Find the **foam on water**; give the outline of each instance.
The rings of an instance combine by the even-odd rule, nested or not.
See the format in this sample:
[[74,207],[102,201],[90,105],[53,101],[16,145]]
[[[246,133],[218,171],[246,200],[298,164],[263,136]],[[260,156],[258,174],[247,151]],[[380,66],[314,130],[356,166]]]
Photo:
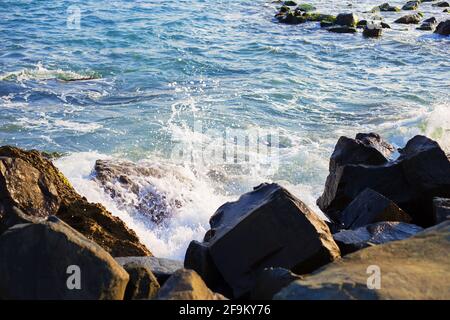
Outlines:
[[48,69],[42,64],[43,63],[39,61],[35,68],[28,68],[17,71],[9,72],[0,75],[0,81],[15,81],[22,82],[32,80],[42,81],[55,79],[57,80],[68,81],[91,80],[100,78],[100,76],[94,72],[87,73],[83,74],[68,70],[54,69]]

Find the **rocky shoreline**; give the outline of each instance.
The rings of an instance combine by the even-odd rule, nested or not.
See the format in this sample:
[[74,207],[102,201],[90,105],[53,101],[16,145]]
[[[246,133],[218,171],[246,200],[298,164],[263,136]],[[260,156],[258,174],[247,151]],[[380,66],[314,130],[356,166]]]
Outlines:
[[[155,299],[212,300],[235,299],[450,299],[450,246],[450,160],[438,143],[424,136],[415,136],[401,149],[397,150],[375,133],[339,138],[330,160],[329,173],[323,193],[316,203],[330,221],[324,221],[304,203],[279,184],[263,183],[233,202],[225,203],[210,218],[210,228],[202,242],[192,241],[187,250],[184,262],[154,257],[133,231],[99,204],[90,203],[77,193],[44,152],[23,150],[9,146],[0,147],[0,276],[0,299]],[[130,191],[134,182],[122,179],[118,167],[98,161],[96,170],[102,172],[96,179],[119,179]],[[372,268],[380,273],[380,285],[372,288],[368,281]],[[134,174],[156,174],[134,169]],[[161,216],[156,213],[154,223],[160,222]]]
[[[274,1],[277,5],[277,13],[274,15],[278,22],[293,25],[298,25],[310,22],[320,23],[320,27],[330,32],[339,33],[346,33],[353,34],[358,33],[358,29],[362,29],[362,36],[369,38],[376,38],[382,36],[385,29],[391,29],[390,23],[411,25],[409,24],[418,25],[417,30],[430,31],[443,36],[450,36],[450,20],[446,19],[439,22],[435,17],[424,17],[424,14],[420,11],[421,5],[428,5],[435,8],[442,8],[444,13],[448,13],[450,5],[448,1],[422,0],[413,0],[405,3],[402,7],[392,6],[388,3],[384,3],[374,7],[369,12],[365,12],[365,15],[370,15],[370,19],[359,19],[355,13],[351,12],[340,13],[336,15],[332,14],[317,12],[313,4],[305,3],[301,3],[294,1]],[[399,15],[396,19],[386,24],[384,13],[398,13]]]

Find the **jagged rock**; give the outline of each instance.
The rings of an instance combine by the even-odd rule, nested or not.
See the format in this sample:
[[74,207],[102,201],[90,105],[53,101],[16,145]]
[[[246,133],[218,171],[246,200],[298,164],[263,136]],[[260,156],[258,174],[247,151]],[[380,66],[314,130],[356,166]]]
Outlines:
[[342,13],[337,15],[335,23],[338,25],[350,27],[355,27],[357,26],[358,20],[357,16],[353,13]]
[[405,24],[417,24],[421,21],[422,17],[420,14],[416,13],[417,14],[409,14],[402,17],[394,21],[394,23]]
[[129,277],[123,268],[104,250],[98,245],[88,239],[57,218],[53,216],[35,223],[18,224],[10,228],[0,236],[0,295],[0,299],[24,299],[29,300],[50,299],[123,299],[125,290]]
[[168,278],[176,271],[183,268],[183,262],[169,259],[152,257],[116,257],[115,259],[119,264],[123,266],[129,263],[141,266],[150,270],[157,279],[159,284],[163,285]]
[[381,36],[383,32],[381,25],[379,26],[378,26],[369,25],[365,27],[363,31],[363,36],[365,37],[372,38],[376,38]]
[[421,1],[408,1],[402,8],[402,10],[417,10],[419,8],[420,2]]
[[201,278],[195,271],[186,269],[180,269],[173,274],[160,289],[157,298],[159,300],[226,300],[226,298],[219,294],[211,291],[206,285]]
[[34,217],[46,217],[52,215],[57,216],[89,239],[97,243],[110,253],[114,255],[151,255],[150,251],[140,243],[135,233],[131,230],[117,217],[112,216],[102,205],[90,203],[76,192],[67,180],[54,165],[37,151],[25,151],[15,147],[5,146],[0,148],[0,231],[9,227],[14,219],[15,209],[19,209],[26,215]]
[[431,5],[434,7],[449,7],[450,5],[448,2],[444,1],[441,1],[439,2]]
[[390,200],[377,192],[369,188],[367,188],[360,193],[342,212],[339,221],[341,221],[346,229],[355,229],[374,223],[384,221],[396,221],[409,223],[411,221],[411,217]]
[[406,239],[423,230],[421,227],[414,225],[401,222],[380,222],[372,224],[353,230],[343,230],[333,235],[335,241],[339,247],[342,255],[345,255],[373,245],[377,245],[393,241]]
[[[450,300],[450,288],[448,278],[450,270],[450,257],[448,250],[450,243],[450,220],[441,224],[419,233],[405,240],[391,242],[381,245],[369,247],[348,255],[324,267],[302,280],[295,281],[275,295],[274,299],[308,300],[327,299],[348,299],[367,300],[371,299],[404,300],[420,300],[424,299],[437,300]],[[380,275],[380,283],[377,283],[377,275]]]
[[150,269],[142,265],[132,262],[128,262],[123,267],[129,275],[129,281],[126,288],[124,299],[127,300],[139,300],[143,299],[147,300],[155,298],[160,288],[160,286],[156,278],[153,274]]
[[434,32],[438,34],[446,36],[450,35],[450,20],[446,20],[439,23]]
[[435,28],[437,24],[437,22],[436,18],[432,17],[431,18],[424,20],[422,24],[416,29],[420,30],[433,31]]
[[445,221],[450,219],[450,199],[442,198],[438,198],[438,197],[433,199],[433,204],[435,223],[438,224]]
[[250,299],[253,300],[272,300],[273,296],[277,293],[282,289],[287,286],[294,281],[302,279],[302,277],[293,273],[287,269],[281,268],[265,268],[257,277],[255,287],[251,290]]
[[[152,184],[151,179],[160,179],[167,176],[167,171],[155,164],[143,163],[134,163],[126,161],[104,160],[97,160],[94,168],[95,174],[95,179],[111,197],[119,207],[125,209],[130,212],[133,211],[138,213],[144,215],[157,225],[173,214],[173,210],[181,207],[181,201],[177,199],[169,199],[165,193],[160,191]],[[186,180],[186,178],[171,172],[179,180],[189,185],[191,181]]]
[[[264,184],[255,188],[255,190],[241,196],[238,201],[226,203],[217,210],[210,220],[211,228],[205,242],[215,266],[222,276],[228,286],[232,288],[234,297],[239,298],[248,295],[254,284],[257,274],[266,267],[283,267],[298,273],[307,273],[339,257],[339,251],[331,236],[329,229],[324,222],[320,219],[303,203],[283,188],[276,184]],[[188,254],[186,260],[193,260]],[[194,263],[198,266],[201,262]]]
[[[433,216],[432,201],[433,197],[450,197],[450,163],[448,158],[437,142],[422,136],[416,136],[409,141],[404,149],[400,150],[400,156],[397,160],[378,165],[368,165],[364,163],[337,161],[335,156],[330,161],[330,173],[328,177],[323,195],[317,201],[318,206],[333,220],[339,221],[342,210],[366,188],[371,188],[394,202],[412,217],[412,223],[424,227],[431,226],[434,220]],[[342,149],[338,141],[334,155]],[[340,158],[345,159],[352,156],[344,153]]]
[[387,12],[399,12],[401,9],[398,7],[389,5],[389,3],[385,3],[372,9],[372,12],[378,12],[376,11]]

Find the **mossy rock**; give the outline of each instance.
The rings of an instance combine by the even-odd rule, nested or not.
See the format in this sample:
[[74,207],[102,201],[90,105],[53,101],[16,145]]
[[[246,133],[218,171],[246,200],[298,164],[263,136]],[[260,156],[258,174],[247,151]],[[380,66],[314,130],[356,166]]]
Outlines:
[[317,10],[315,9],[317,8],[310,4],[301,4],[299,5],[298,5],[296,9],[304,12],[309,12]]
[[309,21],[313,21],[320,22],[324,21],[328,22],[335,23],[336,19],[336,17],[332,15],[317,13],[306,13],[304,17]]
[[294,1],[286,1],[282,4],[285,6],[297,6],[297,3]]

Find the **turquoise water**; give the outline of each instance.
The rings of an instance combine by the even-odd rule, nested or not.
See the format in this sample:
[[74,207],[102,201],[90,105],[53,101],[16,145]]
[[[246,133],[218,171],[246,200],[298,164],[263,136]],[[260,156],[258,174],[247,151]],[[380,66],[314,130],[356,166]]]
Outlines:
[[[0,8],[0,143],[60,152],[67,155],[56,163],[78,190],[93,201],[100,201],[137,231],[141,238],[156,254],[169,257],[182,257],[187,242],[194,238],[200,238],[207,227],[208,218],[220,204],[264,181],[280,182],[315,209],[314,201],[322,190],[327,173],[328,159],[339,136],[368,131],[377,131],[399,146],[417,133],[425,133],[438,140],[446,150],[450,150],[449,90],[450,86],[450,39],[417,30],[412,26],[391,24],[399,13],[387,13],[382,16],[392,27],[379,40],[365,39],[360,35],[332,34],[320,29],[316,23],[293,26],[278,24],[273,18],[277,6],[269,1],[225,1],[217,0],[149,1],[2,1]],[[187,180],[167,177],[147,181],[169,197],[181,198],[184,204],[164,226],[154,227],[138,214],[118,207],[92,180],[93,161],[99,158],[114,158],[162,165],[167,172],[176,172]],[[209,131],[225,132],[231,128],[277,135],[279,139],[275,155],[268,158],[260,157],[244,168],[225,165],[209,158],[187,163],[173,160],[171,151],[180,143],[191,152],[197,152],[206,144],[220,145],[229,143]],[[376,5],[371,1],[312,1],[324,13],[356,11],[361,17],[371,17],[363,13]],[[426,18],[432,15],[441,20],[448,15],[426,3],[421,5]],[[261,163],[277,162],[276,170],[265,170]],[[202,123],[203,131],[193,132],[193,125]],[[211,170],[219,171],[221,179],[211,178]],[[244,148],[239,153],[247,154],[253,152]],[[400,5],[405,1],[390,1],[394,5]]]

